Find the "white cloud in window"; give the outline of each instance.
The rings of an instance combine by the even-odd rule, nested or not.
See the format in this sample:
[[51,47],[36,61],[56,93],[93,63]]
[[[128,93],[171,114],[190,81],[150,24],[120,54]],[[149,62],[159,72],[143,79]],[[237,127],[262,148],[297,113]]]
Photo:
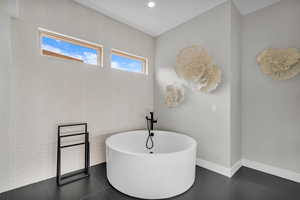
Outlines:
[[141,64],[136,62],[132,62],[127,64],[129,68],[130,68],[135,71],[140,71],[141,69]]
[[134,72],[141,72],[142,68],[141,70],[141,64],[137,62],[121,62],[121,63],[114,61],[112,61],[111,66],[113,68],[123,70]]
[[83,59],[85,63],[90,64],[97,65],[97,55],[94,53],[86,52],[82,53],[84,54]]
[[117,69],[123,69],[118,62],[112,61],[111,63],[111,67]]

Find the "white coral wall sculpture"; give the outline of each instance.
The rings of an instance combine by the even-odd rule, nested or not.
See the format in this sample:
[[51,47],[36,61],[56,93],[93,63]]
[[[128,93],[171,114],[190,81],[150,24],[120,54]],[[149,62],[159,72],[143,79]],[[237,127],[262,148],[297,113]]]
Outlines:
[[221,81],[221,74],[222,74],[221,70],[218,66],[213,63],[212,57],[208,55],[207,51],[199,46],[193,46],[182,49],[177,56],[175,70],[178,77],[182,79],[188,83],[192,88],[198,91],[206,92],[210,92],[216,89],[218,85]]
[[271,76],[274,80],[286,80],[292,78],[297,75],[300,71],[300,52],[298,49],[294,48],[287,48],[283,49],[275,48],[269,48],[260,53],[257,57],[257,61],[260,66],[261,71],[266,74]]
[[175,107],[181,104],[184,100],[184,89],[181,85],[173,84],[172,85],[168,85],[166,88],[165,99],[165,104],[170,108]]

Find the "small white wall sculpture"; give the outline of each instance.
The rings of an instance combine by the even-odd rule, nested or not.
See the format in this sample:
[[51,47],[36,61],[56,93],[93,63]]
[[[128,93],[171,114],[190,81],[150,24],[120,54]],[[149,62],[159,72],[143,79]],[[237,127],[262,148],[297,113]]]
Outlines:
[[298,49],[294,48],[287,48],[283,49],[269,48],[260,53],[257,58],[257,61],[260,66],[262,72],[266,74],[271,76],[274,80],[286,80],[292,78],[297,75],[300,71],[300,52]]
[[221,80],[221,69],[217,65],[213,64],[213,60],[211,56],[210,57],[205,49],[195,45],[195,46],[188,47],[181,50],[177,57],[176,62],[175,70],[178,77],[184,80],[194,89],[198,91],[206,92],[210,92],[216,89]]
[[170,108],[175,107],[181,104],[184,100],[184,89],[181,85],[175,84],[171,84],[173,85],[169,85],[166,87],[165,100],[165,104]]

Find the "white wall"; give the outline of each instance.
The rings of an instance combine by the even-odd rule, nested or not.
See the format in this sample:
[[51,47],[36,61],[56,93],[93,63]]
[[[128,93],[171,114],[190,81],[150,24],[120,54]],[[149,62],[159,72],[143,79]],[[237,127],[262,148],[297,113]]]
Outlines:
[[[172,130],[190,135],[198,141],[198,152],[197,156],[202,159],[209,161],[228,167],[230,166],[230,90],[229,72],[230,74],[228,53],[229,45],[229,30],[230,26],[228,26],[229,14],[228,4],[225,3],[208,11],[186,23],[158,37],[156,44],[155,86],[155,108],[158,118],[158,127],[161,129]],[[206,94],[198,92],[193,92],[186,87],[186,99],[184,103],[178,107],[170,109],[164,105],[164,93],[166,85],[179,81],[174,71],[176,56],[181,49],[192,45],[200,45],[205,48],[214,59],[215,63],[221,68],[223,72],[222,83],[216,91],[210,94]],[[214,104],[217,107],[216,112],[211,111]]]
[[8,189],[9,184],[10,180],[10,167],[9,163],[10,159],[10,152],[8,151],[10,144],[9,131],[8,133],[9,127],[9,72],[11,65],[11,60],[10,25],[10,16],[3,12],[0,12],[0,72],[0,133],[1,137],[0,142],[0,159],[1,157],[0,166],[0,192]]
[[300,28],[299,24],[300,14],[300,0],[286,0],[248,15],[243,18],[242,41],[243,48],[242,89],[242,107],[243,111],[242,115],[243,151],[243,155],[246,159],[264,163],[269,165],[294,171],[300,173],[300,114],[300,76],[284,81],[275,81],[261,72],[256,62],[256,58],[257,54],[266,48],[272,47],[279,48],[295,47],[300,49]]
[[[82,7],[70,0],[45,0],[39,1],[28,0],[19,2],[20,14],[19,18],[12,21],[13,60],[15,62],[11,70],[11,77],[10,96],[11,100],[10,121],[11,127],[9,134],[13,143],[6,152],[12,152],[10,165],[12,170],[11,174],[12,180],[10,187],[15,187],[34,182],[50,177],[55,176],[56,166],[56,124],[62,122],[77,122],[85,121],[89,122],[89,129],[91,136],[91,163],[95,164],[104,161],[104,155],[105,149],[104,140],[109,134],[126,130],[140,129],[145,127],[144,116],[147,112],[153,109],[153,73],[154,39],[147,35],[86,8]],[[104,67],[102,68],[71,61],[63,60],[39,55],[39,48],[38,27],[44,28],[104,45]],[[110,68],[110,51],[111,47],[149,58],[149,76],[115,70]],[[83,160],[82,149],[74,149],[63,153],[63,168],[67,171],[79,168]],[[5,178],[1,180],[1,184],[7,182]]]
[[8,15],[12,17],[16,17],[15,18],[19,16],[19,0],[1,0],[0,3],[0,9],[1,11],[6,13]]
[[230,23],[229,21],[230,31],[230,62],[229,64],[230,68],[230,85],[231,89],[230,94],[230,106],[231,110],[230,117],[230,129],[231,137],[230,135],[231,162],[231,166],[242,159],[242,152],[241,141],[242,143],[241,134],[242,136],[241,129],[241,54],[241,23],[242,17],[237,9],[232,2],[230,5]]

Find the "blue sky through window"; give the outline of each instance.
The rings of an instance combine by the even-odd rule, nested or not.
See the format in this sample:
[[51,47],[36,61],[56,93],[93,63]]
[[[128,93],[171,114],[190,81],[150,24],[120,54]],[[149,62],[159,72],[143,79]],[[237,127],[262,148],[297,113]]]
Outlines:
[[97,65],[98,63],[98,55],[97,50],[90,48],[74,44],[66,41],[54,39],[49,37],[43,36],[42,39],[42,49],[63,55],[82,60],[83,62],[88,64]]
[[111,67],[117,69],[133,72],[143,72],[143,68],[144,62],[142,61],[137,60],[130,58],[129,58],[112,53]]

